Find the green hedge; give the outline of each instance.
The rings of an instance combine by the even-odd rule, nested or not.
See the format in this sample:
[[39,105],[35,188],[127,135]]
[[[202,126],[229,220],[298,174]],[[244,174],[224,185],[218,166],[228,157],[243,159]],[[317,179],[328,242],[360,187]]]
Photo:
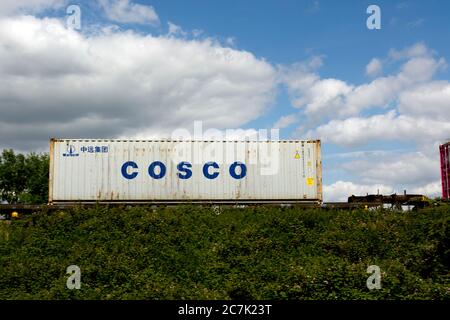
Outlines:
[[[190,206],[161,208],[81,208],[49,214],[44,212],[8,223],[0,222],[0,299],[446,299],[450,296],[449,207],[443,206],[412,212],[396,212],[385,210],[332,210],[268,207],[215,209],[210,207]],[[73,263],[81,268],[81,290],[66,289],[66,268]],[[369,276],[366,272],[368,265],[378,265],[382,272],[381,290],[369,290],[365,283]]]

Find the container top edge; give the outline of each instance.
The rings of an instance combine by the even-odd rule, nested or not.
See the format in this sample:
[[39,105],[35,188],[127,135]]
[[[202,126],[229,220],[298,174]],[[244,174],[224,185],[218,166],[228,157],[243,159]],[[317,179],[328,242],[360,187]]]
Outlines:
[[176,140],[166,139],[168,140],[160,139],[91,139],[85,138],[87,139],[77,138],[53,138],[49,141],[56,142],[66,142],[70,141],[79,142],[135,142],[248,142],[246,143],[253,142],[273,142],[288,143],[286,142],[293,143],[316,143],[322,141],[318,139],[314,140]]

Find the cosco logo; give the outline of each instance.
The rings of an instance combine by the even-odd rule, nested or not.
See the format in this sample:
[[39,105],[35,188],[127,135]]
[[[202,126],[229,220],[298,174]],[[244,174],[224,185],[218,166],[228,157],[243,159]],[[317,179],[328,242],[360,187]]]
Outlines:
[[63,157],[77,157],[80,155],[74,151],[76,151],[76,149],[74,145],[67,145],[67,152],[65,153],[63,153]]
[[[148,173],[151,178],[156,179],[162,179],[166,174],[167,169],[165,164],[160,161],[153,161],[148,167]],[[121,168],[122,176],[127,179],[133,179],[137,177],[139,173],[139,168],[136,162],[128,161],[123,164]],[[240,162],[234,162],[229,167],[229,173],[232,178],[237,179],[241,179],[246,176],[247,168],[245,164]],[[205,178],[210,179],[214,179],[218,177],[220,167],[218,163],[214,162],[208,162],[203,165],[202,171]],[[177,166],[177,176],[181,179],[188,179],[192,177],[192,163],[182,161]]]

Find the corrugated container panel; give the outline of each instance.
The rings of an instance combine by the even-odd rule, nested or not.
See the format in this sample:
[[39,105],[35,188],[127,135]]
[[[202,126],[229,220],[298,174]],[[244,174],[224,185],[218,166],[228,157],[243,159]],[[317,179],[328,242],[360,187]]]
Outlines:
[[[320,141],[185,141],[92,140],[52,139],[50,143],[50,191],[49,198],[51,202],[74,201],[119,201],[124,202],[147,201],[277,201],[282,200],[305,201],[322,201],[322,168],[320,150]],[[210,166],[211,161],[217,165]]]
[[441,169],[442,191],[442,198],[448,200],[449,200],[450,196],[450,142],[448,143],[440,146],[440,151]]

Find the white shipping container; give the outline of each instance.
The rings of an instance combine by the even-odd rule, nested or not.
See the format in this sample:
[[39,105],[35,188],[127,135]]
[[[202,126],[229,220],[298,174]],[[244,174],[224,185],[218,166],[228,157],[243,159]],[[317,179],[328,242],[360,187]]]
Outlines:
[[50,166],[49,199],[50,203],[69,202],[123,202],[127,203],[144,202],[230,202],[234,203],[259,202],[322,202],[322,166],[319,140],[285,141],[176,141],[53,139],[50,142]]

